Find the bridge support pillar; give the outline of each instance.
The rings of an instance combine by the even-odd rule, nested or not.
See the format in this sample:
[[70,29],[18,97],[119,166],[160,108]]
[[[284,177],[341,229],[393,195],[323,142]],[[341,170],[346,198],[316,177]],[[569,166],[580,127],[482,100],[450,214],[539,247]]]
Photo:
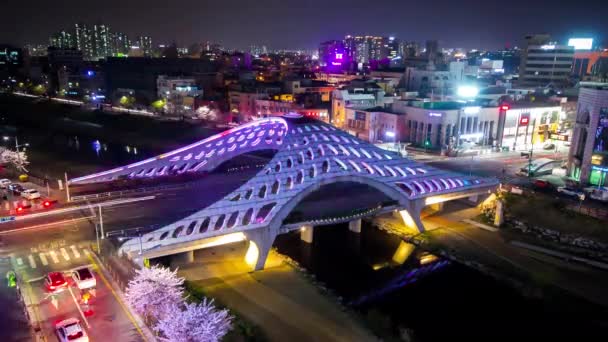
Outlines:
[[264,269],[267,258],[277,233],[272,228],[262,228],[244,233],[249,241],[249,245],[245,257],[245,262],[252,267],[252,271],[256,271]]
[[300,234],[301,240],[307,243],[311,243],[313,242],[314,228],[312,225],[303,225],[300,229]]
[[443,211],[445,202],[438,202],[440,203],[436,203],[429,205],[429,206],[434,213],[437,213]]
[[193,251],[189,251],[181,253],[175,255],[177,260],[182,263],[190,263],[194,262],[194,251],[192,250]]
[[410,229],[417,230],[422,233],[425,229],[421,220],[421,212],[424,205],[424,202],[420,200],[416,200],[409,203],[409,205],[404,209],[397,212],[398,213],[397,217],[402,219],[405,226]]
[[479,199],[479,195],[472,195],[467,198],[469,202],[476,204],[477,204]]
[[360,219],[355,219],[357,220],[350,221],[349,224],[349,229],[351,232],[360,233],[361,233],[361,228],[362,220]]

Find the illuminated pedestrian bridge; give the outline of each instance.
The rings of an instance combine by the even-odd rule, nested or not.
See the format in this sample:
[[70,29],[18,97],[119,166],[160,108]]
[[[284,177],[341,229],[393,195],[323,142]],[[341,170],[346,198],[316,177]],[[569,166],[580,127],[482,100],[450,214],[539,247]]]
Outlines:
[[[170,152],[132,164],[70,180],[70,184],[85,184],[106,182],[129,178],[150,178],[209,171],[225,162],[242,154],[271,149],[278,151],[264,168],[244,184],[216,202],[175,222],[147,233],[140,238],[127,240],[120,249],[135,258],[154,257],[179,253],[189,253],[196,249],[247,239],[250,243],[247,259],[255,270],[263,268],[267,254],[277,234],[301,228],[298,224],[283,224],[285,220],[297,204],[310,194],[325,185],[341,182],[360,183],[378,190],[392,201],[385,208],[373,208],[358,215],[342,217],[342,221],[349,221],[355,231],[362,217],[389,211],[398,211],[406,225],[421,231],[425,230],[419,217],[423,207],[451,200],[486,194],[497,188],[498,180],[464,175],[431,167],[378,148],[328,124],[292,114],[281,117],[272,117],[251,122]],[[332,218],[332,224],[341,218]],[[303,222],[308,228],[312,223]]]

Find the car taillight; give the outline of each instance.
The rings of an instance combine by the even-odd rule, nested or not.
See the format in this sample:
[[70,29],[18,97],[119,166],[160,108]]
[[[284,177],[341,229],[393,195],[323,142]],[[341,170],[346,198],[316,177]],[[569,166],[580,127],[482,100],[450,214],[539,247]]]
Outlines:
[[51,206],[51,202],[47,201],[44,201],[43,204],[44,207],[47,208]]
[[24,209],[24,208],[20,206],[16,208],[17,213],[19,213],[23,211]]
[[49,289],[51,290],[55,289],[55,286],[51,285],[49,285]]

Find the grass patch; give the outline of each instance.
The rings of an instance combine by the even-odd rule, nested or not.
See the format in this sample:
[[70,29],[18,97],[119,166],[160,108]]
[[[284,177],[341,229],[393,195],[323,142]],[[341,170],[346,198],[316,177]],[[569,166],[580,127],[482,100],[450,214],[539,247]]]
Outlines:
[[[230,342],[239,342],[244,341],[261,342],[268,340],[262,331],[261,328],[247,320],[234,311],[227,308],[232,316],[234,316],[232,329],[224,336],[223,341]],[[204,298],[213,298],[210,296],[206,295],[204,288],[202,286],[186,280],[184,284],[185,292],[189,295],[188,300],[195,302],[200,302]],[[213,301],[215,305],[221,308],[226,308],[216,300]]]
[[605,222],[595,218],[568,210],[564,202],[558,198],[553,198],[549,196],[541,194],[527,195],[516,195],[510,194],[505,197],[506,203],[506,211],[507,215],[523,222],[527,224],[557,231],[561,233],[570,234],[578,234],[586,237],[603,241],[608,241],[608,230]]

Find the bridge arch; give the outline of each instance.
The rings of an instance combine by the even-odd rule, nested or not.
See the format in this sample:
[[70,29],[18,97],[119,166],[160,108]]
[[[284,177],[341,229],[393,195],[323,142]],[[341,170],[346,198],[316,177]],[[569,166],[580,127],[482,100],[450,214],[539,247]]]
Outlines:
[[387,184],[372,178],[361,175],[346,175],[342,176],[338,176],[325,178],[302,189],[290,198],[290,200],[281,206],[275,213],[267,226],[279,228],[283,223],[283,222],[298,204],[309,195],[324,186],[332,184],[347,182],[367,185],[379,191],[388,197],[398,202],[400,206],[407,207],[410,200],[403,193]]

